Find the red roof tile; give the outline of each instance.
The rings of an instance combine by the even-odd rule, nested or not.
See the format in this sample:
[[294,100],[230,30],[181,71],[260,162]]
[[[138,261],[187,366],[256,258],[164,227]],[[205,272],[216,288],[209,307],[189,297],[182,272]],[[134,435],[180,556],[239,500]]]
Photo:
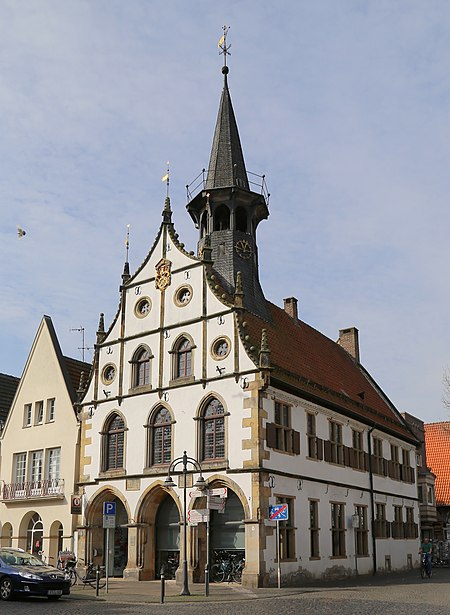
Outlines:
[[435,487],[436,504],[442,506],[446,506],[450,505],[450,422],[440,422],[438,423],[429,423],[424,425],[425,431],[425,439],[427,464],[436,476]]
[[268,342],[271,353],[270,357],[273,368],[272,377],[283,381],[326,403],[335,405],[360,418],[367,424],[376,424],[412,441],[415,440],[399,413],[364,368],[354,360],[348,352],[335,342],[300,320],[296,323],[284,310],[268,302],[272,323],[267,322],[253,314],[245,313],[242,320],[246,322],[242,331],[247,344],[259,349],[262,329],[267,329]]

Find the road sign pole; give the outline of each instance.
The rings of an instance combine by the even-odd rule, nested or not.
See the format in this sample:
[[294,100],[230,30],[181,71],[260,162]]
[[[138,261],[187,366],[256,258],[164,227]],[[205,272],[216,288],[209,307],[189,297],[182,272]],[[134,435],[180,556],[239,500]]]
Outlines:
[[281,551],[280,546],[280,536],[279,525],[279,521],[277,518],[276,523],[276,531],[277,551],[278,573],[278,589],[282,588],[281,587],[281,570],[280,555]]
[[106,585],[105,590],[107,594],[108,592],[109,571],[109,539],[110,529],[109,526],[106,530],[106,555],[105,562],[106,568],[105,566]]

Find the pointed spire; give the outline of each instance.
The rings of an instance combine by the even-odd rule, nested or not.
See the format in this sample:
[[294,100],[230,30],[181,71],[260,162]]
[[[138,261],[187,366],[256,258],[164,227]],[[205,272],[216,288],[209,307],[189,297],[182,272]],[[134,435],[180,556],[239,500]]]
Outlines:
[[224,35],[219,42],[219,47],[223,53],[225,62],[222,71],[224,78],[224,86],[220,103],[213,141],[206,183],[206,189],[236,186],[249,189],[249,184],[237,125],[230,96],[227,77],[229,70],[225,60],[230,46],[226,42],[226,36],[229,28],[224,26]]
[[259,368],[266,368],[270,367],[270,351],[268,343],[267,330],[262,328],[261,337],[261,344],[259,356]]
[[243,302],[244,298],[244,294],[242,282],[242,276],[241,271],[238,271],[236,275],[235,291],[234,296],[234,304],[236,308],[243,308],[244,306]]
[[122,278],[123,284],[124,284],[130,279],[129,258],[129,246],[130,228],[130,224],[128,224],[127,227],[127,232],[125,241],[126,251],[126,256]]
[[172,221],[172,212],[170,202],[170,197],[166,196],[164,204],[164,208],[162,214],[163,219],[163,223],[171,223]]
[[104,313],[100,313],[99,324],[98,323],[97,336],[97,343],[101,343],[103,340],[105,336],[104,315]]

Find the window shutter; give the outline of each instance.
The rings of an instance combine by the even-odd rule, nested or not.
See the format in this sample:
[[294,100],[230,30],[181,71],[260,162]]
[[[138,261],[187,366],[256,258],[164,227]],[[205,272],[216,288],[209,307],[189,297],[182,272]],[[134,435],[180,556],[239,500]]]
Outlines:
[[276,446],[276,429],[275,424],[271,423],[267,423],[266,426],[266,438],[267,446],[271,448],[275,448]]
[[350,451],[349,447],[345,446],[343,447],[344,459],[344,465],[353,467],[353,462],[352,464],[353,459],[351,455],[351,451]]
[[384,476],[388,476],[389,472],[389,461],[384,458],[382,459],[383,467],[383,474]]
[[364,470],[368,471],[369,469],[369,456],[368,452],[364,452]]
[[297,431],[293,431],[293,453],[296,454],[300,454],[300,433]]
[[319,438],[316,438],[317,457],[319,460],[323,460],[323,440]]
[[324,457],[325,461],[330,462],[331,460],[331,443],[328,439],[327,441],[324,441]]

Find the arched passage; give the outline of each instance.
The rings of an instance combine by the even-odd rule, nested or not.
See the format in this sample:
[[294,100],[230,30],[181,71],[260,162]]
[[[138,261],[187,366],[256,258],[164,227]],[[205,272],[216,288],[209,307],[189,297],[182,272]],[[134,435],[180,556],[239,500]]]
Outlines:
[[11,523],[7,522],[3,524],[1,533],[0,544],[3,547],[11,547],[12,545],[12,539],[13,531]]
[[[110,576],[121,577],[128,561],[128,531],[129,515],[124,503],[118,495],[111,490],[107,489],[98,495],[89,506],[86,513],[88,527],[85,548],[84,560],[106,566],[108,561],[108,571]],[[103,502],[114,502],[116,511],[114,528],[103,528]]]
[[178,502],[175,497],[159,484],[146,492],[139,505],[137,514],[138,530],[136,562],[139,569],[139,579],[144,580],[159,578],[162,563],[166,563],[166,569],[173,572],[179,559],[180,530],[179,525],[181,516]]

